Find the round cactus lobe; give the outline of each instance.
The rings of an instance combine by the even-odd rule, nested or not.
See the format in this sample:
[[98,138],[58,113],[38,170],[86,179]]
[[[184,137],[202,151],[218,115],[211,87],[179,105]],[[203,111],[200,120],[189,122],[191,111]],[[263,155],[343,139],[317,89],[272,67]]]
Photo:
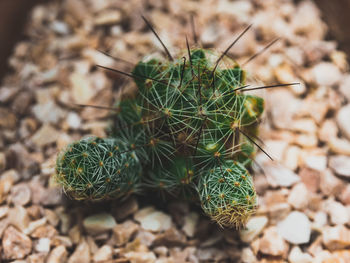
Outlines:
[[140,186],[141,165],[135,153],[129,150],[122,141],[115,139],[104,139],[93,137],[88,137],[67,146],[65,150],[60,153],[56,162],[56,181],[63,186],[64,191],[75,199],[99,200],[100,199],[124,197],[138,190]]
[[256,208],[256,194],[251,177],[246,169],[242,164],[229,160],[228,160],[212,169],[201,177],[198,184],[197,189],[203,210],[208,215],[221,226],[226,227],[240,226],[245,224],[250,215],[254,213]]

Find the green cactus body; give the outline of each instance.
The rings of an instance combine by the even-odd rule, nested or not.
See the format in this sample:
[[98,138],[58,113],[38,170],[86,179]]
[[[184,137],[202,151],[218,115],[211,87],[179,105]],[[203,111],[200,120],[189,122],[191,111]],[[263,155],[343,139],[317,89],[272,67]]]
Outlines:
[[246,222],[250,215],[255,211],[256,205],[256,195],[251,176],[243,165],[231,160],[227,160],[219,166],[215,167],[202,176],[201,177],[198,183],[197,190],[199,194],[201,205],[206,214],[207,214],[220,225],[227,227],[236,226],[238,227]]
[[[232,60],[224,57],[219,64],[219,56],[209,50],[191,49],[187,55],[173,61],[154,59],[139,62],[131,72],[139,91],[131,98],[121,98],[116,105],[118,113],[115,117],[112,139],[86,139],[72,144],[57,158],[57,179],[68,193],[78,199],[99,199],[124,196],[142,187],[156,189],[162,192],[192,200],[199,200],[205,213],[222,226],[237,226],[245,223],[249,215],[253,213],[256,206],[256,196],[251,177],[247,171],[255,152],[254,145],[248,137],[257,135],[257,122],[264,110],[264,99],[251,95],[247,95],[241,90],[245,84],[245,72]],[[140,180],[141,165],[144,169],[144,174]],[[112,150],[117,146],[119,151]]]
[[56,164],[56,179],[63,187],[64,191],[75,199],[94,200],[123,197],[138,191],[140,187],[141,165],[135,153],[127,150],[125,143],[117,139],[104,139],[93,137],[89,137],[68,145],[66,149],[58,156]]

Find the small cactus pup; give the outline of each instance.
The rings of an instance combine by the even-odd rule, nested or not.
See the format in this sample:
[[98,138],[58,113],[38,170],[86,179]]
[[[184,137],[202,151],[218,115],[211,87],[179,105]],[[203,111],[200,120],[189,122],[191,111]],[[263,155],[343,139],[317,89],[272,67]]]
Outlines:
[[141,165],[134,151],[127,151],[125,143],[117,139],[105,139],[94,137],[88,137],[67,145],[65,150],[58,155],[56,163],[56,181],[63,186],[64,191],[70,196],[78,200],[95,200],[124,197],[139,191],[140,187]]
[[207,215],[208,215],[222,227],[230,227],[234,226],[239,227],[246,222],[250,215],[254,213],[257,205],[256,194],[251,176],[243,164],[230,160],[226,160],[222,165],[209,170],[200,178],[197,186],[197,190],[200,197],[201,206]]

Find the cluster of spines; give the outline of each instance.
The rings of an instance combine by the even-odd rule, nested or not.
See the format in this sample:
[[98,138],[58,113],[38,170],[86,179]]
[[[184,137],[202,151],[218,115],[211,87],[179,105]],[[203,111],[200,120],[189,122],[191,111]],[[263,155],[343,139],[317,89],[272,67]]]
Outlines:
[[125,197],[139,190],[141,179],[141,165],[135,152],[129,151],[125,143],[117,139],[103,139],[95,137],[89,137],[68,145],[65,151],[61,152],[57,159],[56,166],[56,180],[62,185],[65,192],[74,198],[80,200],[94,200]]

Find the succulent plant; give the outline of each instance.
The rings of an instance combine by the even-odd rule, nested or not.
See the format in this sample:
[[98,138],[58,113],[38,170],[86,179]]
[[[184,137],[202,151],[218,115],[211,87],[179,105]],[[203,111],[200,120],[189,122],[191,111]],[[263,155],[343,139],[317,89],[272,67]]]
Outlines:
[[[266,153],[256,142],[258,130],[258,122],[264,110],[264,100],[257,96],[246,94],[246,91],[273,87],[294,85],[295,83],[274,85],[250,88],[245,82],[246,73],[236,62],[227,56],[227,52],[250,27],[249,25],[223,53],[197,48],[190,48],[186,37],[187,50],[174,59],[161,41],[169,59],[150,58],[140,61],[130,73],[100,66],[105,69],[131,77],[135,82],[138,89],[135,94],[121,97],[115,106],[117,114],[113,116],[112,139],[88,138],[71,144],[57,159],[57,180],[70,195],[77,199],[90,199],[95,200],[114,197],[119,198],[146,188],[157,189],[161,192],[199,202],[205,213],[223,227],[241,226],[256,209],[256,193],[248,171],[253,159],[256,146]],[[150,23],[143,17],[146,23],[156,36],[160,40]],[[140,176],[142,168],[144,174]]]

